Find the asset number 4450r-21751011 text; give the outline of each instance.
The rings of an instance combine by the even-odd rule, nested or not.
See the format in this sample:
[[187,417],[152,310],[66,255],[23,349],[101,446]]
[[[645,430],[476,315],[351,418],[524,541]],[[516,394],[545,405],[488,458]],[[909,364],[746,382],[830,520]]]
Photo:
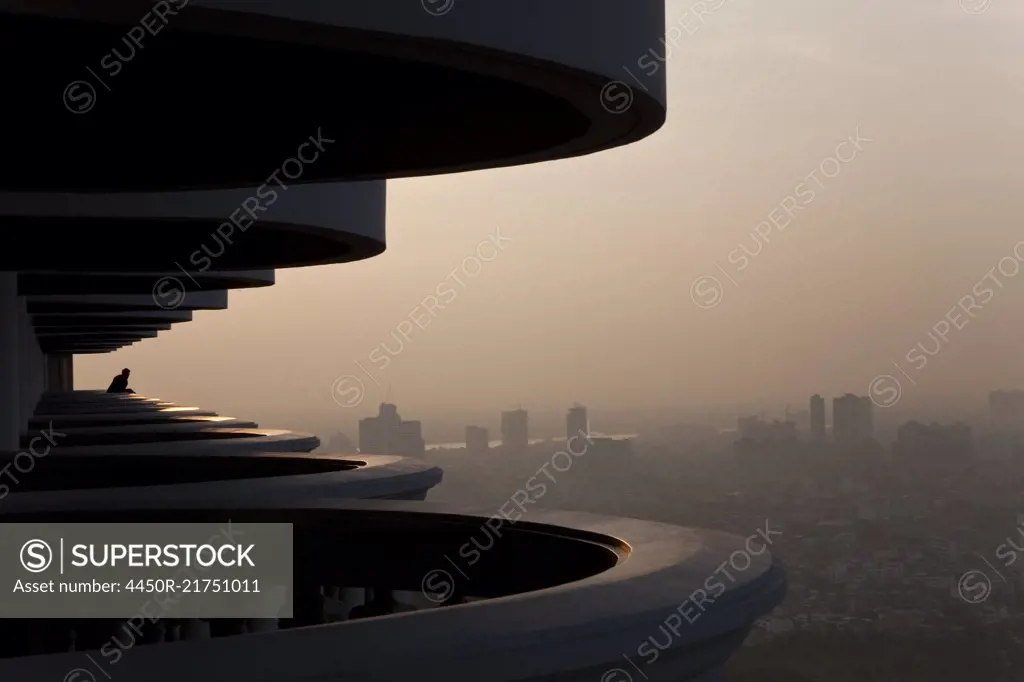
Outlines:
[[126,585],[125,589],[132,592],[161,593],[260,593],[258,579],[228,579],[187,579],[179,581],[172,579],[138,579],[130,580]]

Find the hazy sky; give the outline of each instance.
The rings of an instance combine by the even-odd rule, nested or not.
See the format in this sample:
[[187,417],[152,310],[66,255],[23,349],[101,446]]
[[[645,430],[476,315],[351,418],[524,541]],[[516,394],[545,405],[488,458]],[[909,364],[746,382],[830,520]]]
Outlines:
[[[687,12],[693,0],[668,0],[667,23],[679,29],[668,63],[670,117],[661,132],[633,146],[564,162],[388,183],[388,251],[379,257],[356,264],[279,271],[276,287],[232,292],[228,311],[196,313],[194,320],[113,355],[76,357],[76,388],[102,387],[123,366],[131,366],[137,392],[259,420],[261,425],[301,428],[312,419],[345,422],[374,413],[388,383],[404,417],[425,419],[450,410],[495,412],[519,404],[531,410],[563,410],[576,399],[596,409],[705,409],[742,402],[774,407],[812,394],[866,393],[874,377],[890,373],[901,381],[902,396],[893,410],[914,412],[954,397],[965,407],[980,406],[989,388],[1024,386],[1024,276],[1010,259],[988,276],[1024,237],[1024,6],[1019,0],[962,0],[927,0],[732,0],[700,24]],[[386,368],[368,356],[383,343],[396,350],[391,334],[413,309],[500,228],[504,250],[470,279],[424,330],[417,329]],[[363,404],[346,410],[331,397],[336,378],[358,375],[368,388]],[[383,387],[377,387],[355,364],[358,360]],[[838,144],[859,133],[859,147]],[[928,335],[936,324],[947,340]],[[935,355],[912,352],[918,342]]]

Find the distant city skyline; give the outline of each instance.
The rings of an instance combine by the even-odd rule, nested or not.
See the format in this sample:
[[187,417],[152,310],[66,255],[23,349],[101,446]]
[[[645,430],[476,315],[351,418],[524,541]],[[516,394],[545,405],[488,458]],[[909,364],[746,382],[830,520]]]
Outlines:
[[[735,431],[737,418],[744,415],[763,414],[768,420],[785,418],[788,405],[774,403],[766,406],[751,405],[711,411],[697,412],[603,410],[595,411],[588,409],[588,419],[594,414],[604,428],[594,431],[601,434],[621,434],[627,436],[677,425],[710,425],[721,431]],[[500,444],[500,410],[486,411],[468,408],[443,414],[432,413],[428,418],[418,411],[427,448],[460,446],[465,443],[466,426],[478,426],[488,430],[491,448]],[[963,422],[984,428],[990,424],[989,390],[984,392],[972,409],[961,411],[950,408],[934,411],[919,409],[912,412],[902,412],[892,409],[874,409],[874,418],[876,433],[892,439],[900,426],[911,421],[949,423]],[[528,410],[531,442],[560,439],[565,437],[566,406],[547,411]],[[294,426],[329,438],[340,432],[355,439],[359,423],[347,412],[343,412],[350,420],[301,420]],[[829,395],[825,425],[830,436],[832,428],[831,401],[834,397]]]

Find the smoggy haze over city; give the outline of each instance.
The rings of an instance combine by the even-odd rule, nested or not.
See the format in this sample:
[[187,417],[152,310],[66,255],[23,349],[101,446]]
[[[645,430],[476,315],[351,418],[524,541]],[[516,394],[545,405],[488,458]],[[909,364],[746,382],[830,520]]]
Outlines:
[[[1024,256],[1024,216],[1018,196],[1024,183],[1024,81],[1024,4],[1010,0],[862,0],[853,4],[812,0],[669,0],[667,47],[651,45],[655,54],[668,54],[670,119],[658,133],[637,144],[578,160],[388,183],[388,251],[360,263],[277,271],[277,286],[230,292],[230,314],[196,312],[194,321],[114,354],[76,357],[76,388],[102,388],[125,365],[139,393],[299,428],[336,421],[340,428],[373,413],[388,391],[406,418],[421,419],[429,442],[433,420],[468,421],[522,404],[532,414],[560,414],[576,399],[597,413],[633,410],[679,416],[752,406],[806,408],[807,395],[866,394],[877,375],[895,376],[903,393],[890,409],[894,418],[947,411],[968,416],[982,412],[989,389],[1024,386],[1024,273],[1016,273]],[[367,390],[359,406],[339,407],[336,379],[358,376]],[[640,53],[621,75],[635,89],[661,64]],[[422,303],[433,295],[444,307],[425,312]]]

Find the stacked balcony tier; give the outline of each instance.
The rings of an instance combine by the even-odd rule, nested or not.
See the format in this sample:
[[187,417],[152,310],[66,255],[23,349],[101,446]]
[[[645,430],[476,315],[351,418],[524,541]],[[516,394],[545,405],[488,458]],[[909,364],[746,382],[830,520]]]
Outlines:
[[[740,537],[655,523],[563,512],[531,511],[527,520],[500,527],[500,540],[489,540],[483,529],[494,522],[491,510],[452,509],[428,503],[309,501],[299,506],[262,502],[257,506],[225,502],[203,505],[187,500],[115,505],[98,497],[34,509],[17,507],[7,512],[11,520],[109,522],[130,518],[137,522],[272,521],[294,523],[294,611],[273,633],[249,634],[245,621],[217,621],[210,641],[180,641],[180,632],[164,623],[149,624],[133,637],[134,649],[116,665],[131,680],[219,679],[214,671],[230,671],[230,679],[263,679],[283,682],[318,679],[410,679],[426,674],[452,680],[600,680],[607,672],[638,667],[653,679],[689,680],[710,679],[745,637],[755,617],[776,605],[785,591],[784,573],[761,544],[754,550]],[[126,631],[120,623],[47,622],[30,629],[7,620],[6,659],[0,659],[0,674],[11,679],[48,679],[88,662],[84,651],[66,652],[70,641],[85,642],[84,650],[125,649]],[[424,591],[428,599],[397,601],[390,615],[329,621],[324,595],[362,588],[408,594]],[[719,575],[723,589],[708,599],[707,579]],[[736,552],[747,555],[741,571],[729,565]],[[706,597],[698,609],[686,600],[701,592]],[[12,647],[17,654],[33,649],[39,656],[10,658]]]

